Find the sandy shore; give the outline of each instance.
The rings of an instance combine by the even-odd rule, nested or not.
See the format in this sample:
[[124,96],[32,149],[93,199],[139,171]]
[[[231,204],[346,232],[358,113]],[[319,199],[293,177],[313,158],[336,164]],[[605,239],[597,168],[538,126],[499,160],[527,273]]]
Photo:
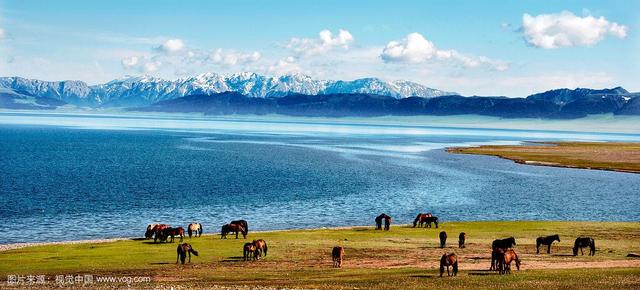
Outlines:
[[0,244],[0,252],[28,247],[38,246],[55,245],[75,244],[94,243],[105,243],[126,240],[132,240],[136,238],[110,238],[108,239],[101,239],[79,240],[66,241],[50,242],[36,242],[20,243],[4,244]]

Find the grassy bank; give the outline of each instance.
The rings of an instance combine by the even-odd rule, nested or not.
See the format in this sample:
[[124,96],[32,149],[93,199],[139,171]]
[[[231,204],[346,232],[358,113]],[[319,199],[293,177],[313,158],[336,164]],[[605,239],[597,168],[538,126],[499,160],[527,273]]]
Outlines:
[[550,142],[545,144],[524,146],[514,145],[485,145],[477,147],[461,148],[449,148],[447,152],[466,154],[474,154],[496,156],[514,161],[518,163],[534,165],[565,167],[620,171],[625,172],[640,173],[640,143],[604,142]]
[[[442,222],[440,229],[413,228],[406,226],[392,226],[391,232],[377,231],[370,227],[359,227],[340,229],[297,230],[276,232],[250,233],[249,239],[263,238],[269,243],[268,257],[256,262],[243,262],[241,247],[248,240],[236,239],[221,240],[218,235],[207,235],[200,238],[184,239],[200,252],[200,256],[192,258],[192,263],[184,266],[175,264],[177,243],[156,244],[148,240],[131,240],[101,243],[45,245],[0,252],[0,275],[47,275],[50,284],[55,282],[55,275],[150,276],[153,284],[138,284],[133,287],[166,286],[190,286],[236,285],[286,287],[356,288],[423,288],[432,286],[442,288],[581,288],[587,285],[596,285],[600,288],[640,288],[640,259],[624,257],[630,252],[640,252],[640,223],[547,222],[519,221],[515,222]],[[508,277],[485,271],[489,266],[491,240],[514,235],[522,261],[522,270]],[[461,271],[456,278],[437,278],[438,258],[444,251],[453,251],[459,254]],[[594,237],[598,249],[594,257],[570,255],[574,240],[579,234]],[[562,241],[552,247],[552,255],[535,255],[535,237],[559,233]],[[346,259],[342,269],[331,269],[330,250],[335,245],[345,246]],[[439,249],[438,234],[441,230],[447,231],[449,237],[446,249]],[[467,232],[467,248],[457,249],[457,237],[460,232]],[[112,283],[96,286],[112,287]]]

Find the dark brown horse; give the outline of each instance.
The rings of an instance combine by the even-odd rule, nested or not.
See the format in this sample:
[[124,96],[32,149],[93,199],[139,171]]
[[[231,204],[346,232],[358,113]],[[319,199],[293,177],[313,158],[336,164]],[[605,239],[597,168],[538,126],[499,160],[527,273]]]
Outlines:
[[259,240],[254,240],[253,243],[255,247],[254,257],[256,260],[264,254],[265,258],[267,255],[267,253],[268,249],[266,241],[265,241],[262,239],[257,239]]
[[510,270],[511,264],[511,263],[515,261],[515,264],[518,271],[520,270],[520,260],[516,251],[512,249],[508,249],[502,253],[501,258],[499,265],[499,268],[500,274],[511,274]]
[[227,237],[226,236],[231,232],[235,232],[236,238],[237,240],[238,238],[238,233],[242,233],[244,239],[245,238],[246,239],[247,232],[246,231],[241,225],[235,224],[226,224],[221,227],[221,240],[222,238],[226,239]]
[[429,217],[433,217],[431,213],[419,213],[414,220],[413,225],[414,228],[419,225],[419,227],[423,227],[424,223],[425,223],[427,218]]
[[153,229],[159,224],[148,224],[148,225],[145,232],[145,238],[148,239],[152,238],[154,233]]
[[254,243],[252,242],[250,243],[245,243],[243,247],[243,253],[244,261],[248,261],[250,259],[257,259],[256,254],[256,247]]
[[249,229],[248,224],[246,220],[233,220],[235,221],[231,221],[230,224],[234,224],[242,226],[244,229],[246,234],[248,235]]
[[499,270],[499,265],[501,258],[502,254],[507,250],[511,248],[516,245],[515,237],[510,237],[505,239],[497,239],[492,242],[492,253],[490,270]]
[[342,263],[344,258],[344,248],[340,246],[335,246],[332,251],[332,255],[333,267],[340,268],[341,268]]
[[178,259],[180,259],[182,264],[185,264],[186,255],[188,254],[189,258],[188,261],[190,264],[191,254],[198,256],[198,252],[193,249],[191,245],[187,243],[183,243],[183,244],[177,246],[177,255],[176,264],[178,263]]
[[462,231],[459,235],[459,248],[465,248],[466,236],[467,235],[463,232]]
[[382,229],[382,223],[384,219],[385,226],[384,230],[389,230],[392,218],[384,213],[383,213],[375,218],[376,228],[378,230]]
[[163,231],[168,228],[170,228],[170,225],[166,224],[156,224],[152,229],[153,234],[154,238],[154,244],[159,239],[162,241],[167,238],[163,238]]
[[457,255],[454,253],[451,253],[447,254],[443,254],[443,255],[440,260],[440,277],[442,277],[446,266],[446,270],[449,277],[450,276],[449,267],[452,267],[453,276],[457,276],[458,268],[458,262]]
[[594,256],[596,251],[594,238],[593,239],[589,237],[578,237],[575,241],[573,249],[573,255],[577,257],[578,249],[579,249],[581,253],[581,255],[584,255],[583,250],[584,247],[589,247],[590,249],[589,254],[590,256]]
[[203,231],[203,225],[202,227],[201,223],[190,223],[187,230],[188,232],[189,238],[191,238],[193,233],[196,237],[200,237]]
[[444,248],[446,244],[447,236],[446,232],[445,231],[441,231],[439,235],[440,245],[441,248]]
[[434,216],[429,216],[431,217],[426,217],[423,219],[422,220],[425,224],[426,222],[426,228],[431,228],[433,223],[435,224],[435,228],[438,228],[439,223],[438,221],[438,217]]
[[547,250],[547,254],[550,254],[551,246],[554,241],[556,241],[560,242],[560,239],[558,234],[544,237],[538,237],[536,240],[536,254],[539,254],[539,247],[542,245],[546,245],[548,246]]
[[170,236],[170,242],[174,243],[174,237],[179,235],[181,243],[183,241],[184,233],[184,229],[181,227],[174,228],[170,227],[163,230],[161,235],[160,238],[161,241],[166,241]]

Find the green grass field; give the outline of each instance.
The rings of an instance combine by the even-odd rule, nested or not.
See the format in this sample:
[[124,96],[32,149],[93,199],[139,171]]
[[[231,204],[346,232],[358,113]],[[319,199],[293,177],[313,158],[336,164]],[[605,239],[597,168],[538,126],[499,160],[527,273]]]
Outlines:
[[[184,266],[175,264],[177,243],[154,244],[152,240],[132,240],[93,244],[44,245],[0,252],[0,275],[32,275],[45,274],[52,284],[56,275],[151,276],[152,283],[130,284],[137,288],[162,287],[261,286],[272,287],[329,288],[400,288],[404,289],[434,287],[447,289],[476,288],[498,289],[605,288],[631,289],[640,287],[640,259],[625,257],[629,252],[640,252],[640,223],[552,222],[519,221],[515,222],[442,222],[440,229],[413,228],[406,226],[392,226],[391,231],[377,231],[370,227],[358,227],[343,229],[325,229],[251,233],[247,239],[265,238],[269,246],[268,256],[258,261],[242,261],[242,245],[248,240],[238,239],[221,240],[219,235],[207,235],[200,238],[185,238],[201,255],[192,259],[192,263]],[[518,242],[516,249],[522,258],[522,270],[506,277],[488,271],[491,240],[514,236]],[[445,251],[458,253],[460,261],[459,277],[438,277],[438,259]],[[573,242],[578,235],[592,236],[596,241],[597,251],[595,256],[570,256]],[[562,241],[552,246],[552,254],[535,255],[535,237],[559,233]],[[334,245],[344,246],[346,254],[343,269],[331,268],[330,251]],[[445,230],[449,236],[446,249],[439,249],[438,232]],[[457,236],[462,231],[467,233],[467,248],[457,249]],[[118,287],[118,283],[92,285],[102,287]]]

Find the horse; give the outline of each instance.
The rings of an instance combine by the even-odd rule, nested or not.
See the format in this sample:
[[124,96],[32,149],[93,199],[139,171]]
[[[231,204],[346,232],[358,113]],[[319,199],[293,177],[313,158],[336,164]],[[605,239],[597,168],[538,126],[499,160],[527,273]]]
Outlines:
[[466,234],[463,232],[462,231],[459,235],[459,248],[465,248]]
[[174,237],[176,236],[180,236],[180,242],[184,241],[183,240],[184,234],[184,230],[182,227],[172,228],[171,227],[164,229],[162,232],[161,241],[166,241],[168,237],[171,237],[170,242],[174,243]]
[[439,236],[440,242],[440,247],[443,248],[445,247],[446,243],[447,235],[445,231],[441,231],[443,232],[440,232]]
[[510,270],[511,264],[511,263],[515,261],[515,264],[518,271],[520,270],[520,260],[516,251],[512,249],[508,249],[502,254],[502,258],[500,261],[500,274],[511,274]]
[[176,264],[178,263],[178,259],[180,259],[183,265],[185,264],[185,260],[187,253],[189,257],[188,263],[189,262],[190,264],[191,254],[198,256],[198,252],[193,249],[191,245],[187,243],[184,243],[177,246],[177,255]]
[[245,238],[246,239],[247,232],[246,231],[241,225],[235,224],[226,224],[221,227],[221,240],[222,238],[226,239],[227,234],[230,232],[235,232],[236,238],[237,240],[238,238],[238,233],[242,233],[244,239]]
[[344,258],[344,248],[340,246],[334,246],[332,252],[333,267],[336,268],[341,268],[342,263]]
[[451,266],[452,268],[453,276],[457,276],[458,268],[458,262],[457,255],[454,253],[445,254],[447,253],[443,254],[440,260],[440,277],[442,277],[446,266],[446,268],[448,276],[450,276],[449,267]]
[[540,245],[548,245],[547,254],[550,254],[551,246],[554,241],[556,241],[560,242],[560,240],[559,235],[556,234],[554,235],[543,237],[538,237],[536,240],[536,254],[539,254],[539,249]]
[[159,224],[148,224],[148,225],[145,232],[145,239],[149,239],[153,237],[154,232],[153,229]]
[[263,253],[266,258],[268,249],[266,241],[263,240],[263,239],[259,239],[257,240],[253,240],[253,243],[255,247],[254,256],[256,260],[257,260]]
[[153,234],[154,238],[154,243],[156,243],[159,238],[161,241],[164,240],[163,235],[163,231],[168,228],[170,227],[170,225],[164,224],[156,224],[152,229]]
[[577,257],[578,249],[580,249],[581,255],[584,255],[583,250],[584,247],[589,247],[590,249],[589,255],[594,257],[596,249],[595,246],[595,240],[590,237],[578,237],[575,241],[573,249],[573,255]]
[[384,213],[381,214],[375,218],[376,228],[376,230],[381,230],[382,228],[382,222],[384,219],[385,225],[385,230],[389,230],[389,228],[391,221],[391,217],[387,215]]
[[496,248],[492,250],[491,257],[491,265],[489,270],[501,271],[504,259],[504,254],[506,250],[507,249],[500,248]]
[[246,234],[248,234],[249,228],[248,229],[248,224],[246,220],[233,220],[235,221],[231,221],[230,224],[234,224],[242,226],[244,229]]
[[506,250],[511,248],[516,245],[516,242],[514,237],[508,237],[510,238],[502,239],[497,239],[492,242],[492,256],[490,270],[498,270],[498,264],[500,257],[500,251],[497,250],[504,250],[501,252],[505,252]]
[[423,227],[423,226],[425,222],[424,220],[429,217],[433,217],[431,213],[419,213],[414,220],[413,225],[414,229],[418,224],[420,226],[418,227]]
[[439,217],[433,216],[429,216],[431,217],[426,217],[421,220],[421,222],[426,223],[426,228],[430,228],[433,226],[430,224],[434,223],[435,224],[435,228],[438,228],[438,223],[439,225],[438,218]]
[[245,243],[243,247],[243,253],[244,261],[247,261],[252,258],[255,259],[256,259],[256,247],[253,242],[249,243]]
[[201,224],[199,223],[190,223],[188,226],[188,232],[189,238],[191,238],[193,233],[196,237],[200,237],[203,231],[203,228]]

